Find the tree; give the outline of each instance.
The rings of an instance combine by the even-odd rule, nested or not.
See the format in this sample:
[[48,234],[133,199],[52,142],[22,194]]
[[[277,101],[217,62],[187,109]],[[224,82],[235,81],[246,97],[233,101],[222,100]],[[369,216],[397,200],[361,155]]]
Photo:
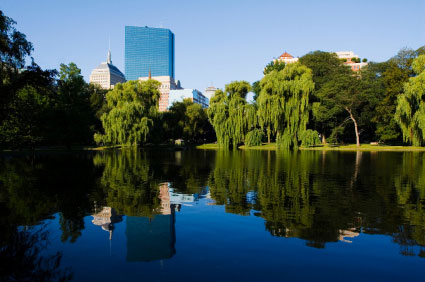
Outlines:
[[421,55],[413,61],[412,66],[413,71],[417,74],[415,77],[411,77],[408,82],[404,86],[404,93],[397,98],[397,105],[395,115],[395,119],[402,131],[404,141],[409,142],[415,146],[419,146],[424,145],[425,141],[424,139],[425,135],[425,55]]
[[[285,62],[283,62],[276,60],[274,60],[267,64],[263,71],[263,75],[265,75],[275,70],[275,71],[279,71],[284,69],[286,65]],[[260,94],[261,90],[261,88],[260,81],[255,81],[252,85],[252,91],[254,92],[254,96],[253,98],[255,102]]]
[[7,108],[9,113],[0,124],[0,144],[9,148],[15,148],[27,146],[33,148],[37,145],[49,142],[51,138],[50,131],[51,131],[52,110],[54,106],[54,88],[56,71],[44,71],[38,66],[34,64],[30,66],[18,76],[14,85],[14,95]]
[[273,71],[266,75],[261,81],[261,92],[258,98],[258,113],[259,123],[262,128],[266,130],[269,143],[271,133],[276,133],[278,146],[287,149],[298,148],[301,133],[306,130],[306,126],[309,118],[309,97],[314,87],[311,70],[304,66],[298,63],[288,64],[282,71]]
[[153,118],[157,117],[158,107],[158,103],[160,95],[158,88],[161,84],[155,80],[150,80],[146,81],[129,81],[125,83],[115,85],[115,88],[107,93],[106,98],[109,110],[110,111],[102,115],[101,119],[105,134],[95,134],[94,138],[97,143],[128,145],[137,145],[147,140],[147,137],[153,125]]
[[191,99],[185,99],[182,101],[173,103],[168,112],[164,113],[163,123],[167,131],[171,131],[169,135],[171,139],[177,139],[182,138],[186,141],[195,143],[201,141],[211,126],[208,121],[208,117],[205,109],[199,104],[194,103]]
[[25,58],[30,55],[33,50],[32,44],[26,40],[26,36],[22,33],[16,30],[14,26],[17,23],[12,19],[4,15],[4,14],[0,9],[0,94],[0,124],[10,111],[8,108],[9,104],[16,93],[16,88],[14,87],[14,83],[18,74],[18,69],[22,69],[25,64]]
[[89,88],[76,64],[71,62],[67,65],[61,63],[60,68],[55,111],[56,121],[54,134],[56,138],[56,142],[62,144],[66,144],[68,148],[74,143],[85,144],[89,143],[91,140],[92,132],[89,127],[94,123],[94,114],[91,109]]
[[[383,141],[403,141],[400,139],[401,133],[400,128],[394,118],[397,102],[397,98],[403,91],[404,84],[415,74],[412,68],[412,63],[414,58],[421,54],[425,54],[425,46],[419,48],[415,51],[411,49],[404,48],[399,51],[397,55],[385,62],[380,64],[382,69],[377,71],[380,80],[382,81],[385,92],[384,97],[376,108],[376,114],[372,120],[377,123],[376,135]],[[368,68],[370,68],[370,63]]]
[[263,74],[265,75],[273,71],[280,71],[284,69],[286,65],[285,62],[280,61],[276,60],[274,60],[269,63],[269,65],[268,63],[264,69]]
[[385,63],[385,70],[380,73],[380,80],[382,81],[384,90],[384,96],[375,109],[375,115],[372,120],[376,123],[376,134],[380,141],[386,142],[398,140],[400,135],[400,128],[394,118],[396,108],[397,98],[403,91],[403,84],[408,81],[409,75],[406,71],[401,68],[392,60]]
[[323,85],[330,81],[338,74],[351,74],[351,70],[339,59],[335,53],[331,53],[320,51],[315,51],[307,54],[300,58],[299,62],[312,70],[313,80],[315,87],[311,95],[312,113],[309,124],[322,135],[322,143],[326,143],[326,138],[330,136],[335,128],[337,127],[340,121],[341,117],[339,116],[340,112],[338,108],[336,108],[332,100],[321,100],[318,94]]
[[225,86],[225,91],[217,90],[213,97],[211,98],[208,113],[209,120],[215,130],[217,138],[217,142],[220,147],[227,148],[231,146],[235,148],[244,141],[245,135],[250,129],[255,127],[257,123],[256,116],[255,106],[247,103],[246,98],[247,93],[250,91],[251,87],[249,83],[245,81],[235,81]]
[[342,122],[339,127],[344,126],[350,119],[353,123],[356,142],[357,146],[360,146],[360,131],[359,126],[363,124],[364,126],[371,118],[371,114],[381,95],[379,84],[375,79],[376,77],[374,73],[366,70],[358,75],[341,74],[337,74],[318,91],[317,94],[322,104],[332,105],[332,111],[336,113],[344,113],[349,115]]

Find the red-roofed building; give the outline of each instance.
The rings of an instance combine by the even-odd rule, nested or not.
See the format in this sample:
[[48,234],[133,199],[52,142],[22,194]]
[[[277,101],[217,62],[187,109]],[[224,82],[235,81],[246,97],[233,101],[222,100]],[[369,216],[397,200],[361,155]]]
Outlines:
[[290,63],[294,63],[298,61],[299,59],[300,58],[295,58],[290,54],[285,51],[277,60],[277,61],[286,63],[286,64]]

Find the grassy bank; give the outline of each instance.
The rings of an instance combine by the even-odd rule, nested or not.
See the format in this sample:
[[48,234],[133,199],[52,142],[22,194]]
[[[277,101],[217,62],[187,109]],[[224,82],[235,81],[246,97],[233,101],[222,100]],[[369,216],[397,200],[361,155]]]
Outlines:
[[[305,150],[328,151],[425,151],[425,147],[403,146],[378,145],[362,144],[359,148],[354,144],[350,144],[348,145],[330,145],[311,147],[305,148],[301,146],[300,150]],[[239,149],[246,150],[276,150],[277,148],[276,143],[269,143],[271,144],[264,143],[263,145],[259,146],[248,147],[244,145],[239,147]],[[206,144],[198,146],[197,145],[197,149],[219,149],[218,144],[209,143],[211,144]]]
[[299,148],[302,150],[308,150],[331,151],[425,151],[425,147],[405,146],[399,146],[381,145],[377,145],[363,144],[362,143],[360,147],[358,147],[354,144],[351,144],[347,145],[332,145],[320,146],[304,148]]

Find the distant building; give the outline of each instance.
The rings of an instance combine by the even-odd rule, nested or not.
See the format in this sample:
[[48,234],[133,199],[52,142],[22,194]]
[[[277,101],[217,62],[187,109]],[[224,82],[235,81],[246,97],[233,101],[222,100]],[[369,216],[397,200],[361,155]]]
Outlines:
[[105,89],[110,89],[114,88],[114,85],[118,83],[122,83],[126,82],[124,74],[115,66],[112,63],[111,57],[111,53],[112,52],[108,51],[107,61],[102,63],[96,68],[92,72],[90,76],[90,83],[101,85],[100,86]]
[[173,77],[169,76],[154,76],[150,77],[148,76],[146,77],[139,77],[140,82],[141,81],[145,81],[149,79],[153,79],[159,81],[161,84],[159,88],[160,94],[159,107],[159,111],[166,111],[168,107],[169,103],[170,91],[172,90],[181,89],[180,82],[178,81],[176,82]]
[[[298,62],[299,58],[295,58],[291,55],[285,51],[277,60],[277,61],[281,62],[285,62],[283,63],[288,64]],[[276,61],[276,60],[277,59],[273,60]]]
[[112,233],[114,229],[114,224],[122,221],[122,216],[117,214],[115,210],[113,208],[109,207],[103,207],[101,211],[92,215],[93,217],[92,223],[97,226],[99,226],[105,231],[109,232],[109,238],[111,241],[112,237]]
[[136,80],[142,77],[148,77],[150,72],[153,77],[165,77],[167,76],[173,79],[175,78],[174,35],[169,29],[147,27],[127,26],[125,28],[125,73],[127,80]]
[[344,64],[348,66],[350,66],[353,71],[358,71],[362,68],[368,65],[367,62],[356,62],[352,60],[355,59],[359,59],[359,56],[357,55],[352,51],[340,51],[336,53],[338,57],[338,58],[344,60]]
[[215,93],[217,89],[217,88],[213,86],[209,86],[209,88],[208,86],[204,92],[204,96],[205,96],[210,100],[213,96]]
[[194,103],[199,104],[204,108],[208,108],[209,103],[209,99],[202,94],[201,92],[196,89],[177,89],[175,90],[170,90],[168,101],[168,105],[167,108],[171,107],[171,105],[175,102],[182,101],[185,99],[189,99],[193,101]]

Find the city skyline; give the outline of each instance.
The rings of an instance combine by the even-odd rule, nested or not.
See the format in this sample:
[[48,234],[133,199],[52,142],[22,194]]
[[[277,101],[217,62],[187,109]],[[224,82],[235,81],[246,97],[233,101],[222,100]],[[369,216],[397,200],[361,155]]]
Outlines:
[[[59,68],[60,63],[75,62],[82,70],[85,80],[89,81],[90,72],[103,60],[108,47],[108,39],[111,38],[111,50],[114,54],[114,63],[119,69],[124,70],[124,27],[128,25],[161,27],[168,28],[176,35],[175,52],[175,77],[191,87],[202,91],[211,84],[219,88],[234,80],[246,80],[252,83],[262,77],[262,71],[265,65],[286,50],[296,58],[314,50],[333,51],[349,50],[370,61],[386,61],[404,47],[418,48],[425,43],[425,19],[420,16],[425,7],[424,1],[411,1],[400,3],[396,1],[352,1],[341,3],[337,1],[290,3],[267,1],[260,3],[245,1],[202,3],[188,1],[177,3],[165,1],[159,3],[127,1],[123,3],[92,1],[88,3],[81,1],[75,1],[71,4],[51,1],[35,2],[20,2],[26,6],[24,10],[18,1],[4,0],[0,5],[0,9],[17,22],[16,28],[25,34],[34,45],[33,59],[43,68]],[[275,14],[282,10],[281,16]]]

